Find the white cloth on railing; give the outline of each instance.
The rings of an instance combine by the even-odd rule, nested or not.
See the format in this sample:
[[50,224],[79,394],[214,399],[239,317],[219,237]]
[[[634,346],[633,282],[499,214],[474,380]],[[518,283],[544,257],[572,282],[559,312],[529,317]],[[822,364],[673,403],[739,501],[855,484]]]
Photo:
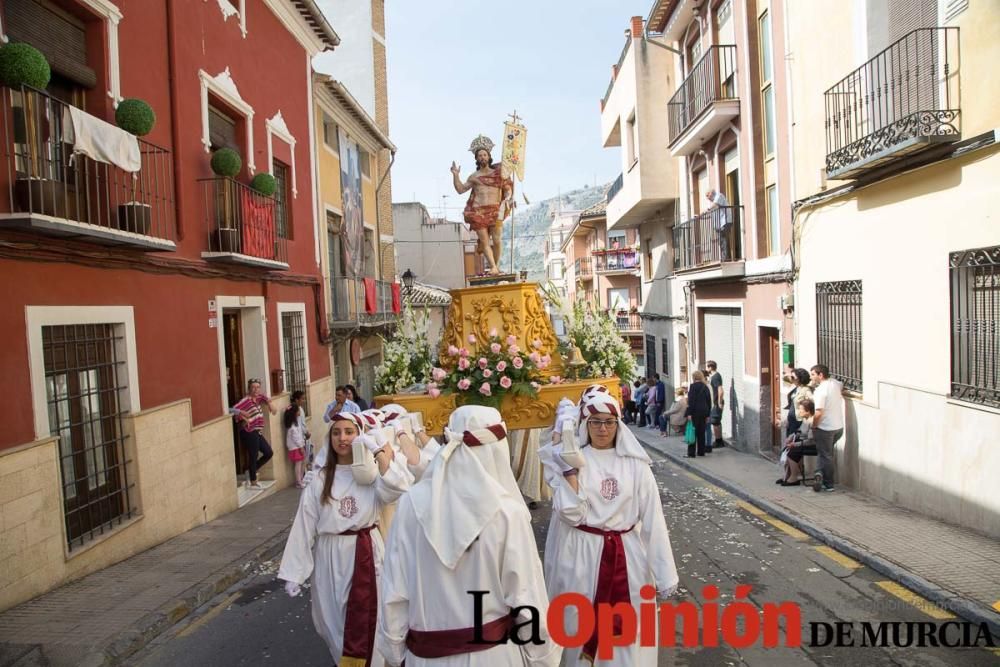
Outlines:
[[66,105],[63,117],[65,141],[73,145],[73,155],[81,154],[93,160],[114,165],[127,172],[134,173],[141,169],[141,157],[138,140],[135,136],[113,125],[91,115],[78,108]]

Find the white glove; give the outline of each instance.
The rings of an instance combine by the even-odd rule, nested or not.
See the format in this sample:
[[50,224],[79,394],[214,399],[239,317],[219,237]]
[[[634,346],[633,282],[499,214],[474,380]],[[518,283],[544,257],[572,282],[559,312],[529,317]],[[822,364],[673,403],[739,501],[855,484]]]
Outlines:
[[404,417],[400,417],[392,420],[385,425],[393,428],[395,433],[397,436],[405,432],[405,426],[403,422]]
[[370,451],[370,447],[366,441],[370,439],[365,436],[359,436],[352,442],[353,458],[353,462],[351,468],[353,478],[358,485],[367,486],[374,483],[379,471],[378,465]]
[[[373,455],[383,448],[385,441],[385,437],[376,429],[367,434],[363,434],[357,437],[354,442],[361,441]],[[381,436],[382,443],[377,439]]]
[[293,581],[286,581],[285,586],[285,590],[288,595],[293,598],[299,596],[301,593],[301,586]]
[[572,468],[580,469],[584,467],[586,462],[584,457],[578,445],[574,424],[571,422],[565,422],[562,432],[562,445],[560,454],[560,458],[568,465]]
[[413,434],[415,435],[426,430],[419,416],[415,414],[409,414],[405,416],[407,417],[411,425]]
[[307,487],[310,485],[316,474],[313,470],[307,470],[303,476],[303,488]]

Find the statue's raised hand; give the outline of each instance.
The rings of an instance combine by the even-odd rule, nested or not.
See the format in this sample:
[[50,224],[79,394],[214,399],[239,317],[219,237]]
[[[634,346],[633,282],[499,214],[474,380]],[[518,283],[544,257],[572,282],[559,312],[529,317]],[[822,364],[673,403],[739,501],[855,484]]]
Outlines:
[[458,176],[460,172],[460,167],[453,161],[451,165],[450,171],[455,175]]

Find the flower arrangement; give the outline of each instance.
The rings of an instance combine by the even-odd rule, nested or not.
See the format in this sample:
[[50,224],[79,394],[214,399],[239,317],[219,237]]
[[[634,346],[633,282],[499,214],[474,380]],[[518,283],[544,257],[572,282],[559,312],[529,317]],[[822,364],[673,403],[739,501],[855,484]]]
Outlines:
[[408,303],[404,303],[397,329],[390,339],[383,338],[383,363],[375,368],[375,392],[387,394],[401,393],[415,384],[424,383],[430,379],[432,364],[432,348],[428,338],[429,315],[425,309],[415,311]]
[[[551,362],[550,356],[540,354],[541,341],[534,340],[530,353],[520,349],[515,336],[509,335],[502,339],[496,329],[492,329],[485,347],[473,348],[450,346],[441,364],[451,370],[435,367],[431,372],[433,382],[428,385],[428,393],[433,397],[442,393],[455,394],[459,405],[470,404],[499,408],[505,395],[536,397],[540,386],[538,371],[546,368]],[[477,341],[476,335],[469,335],[469,344],[474,345]]]

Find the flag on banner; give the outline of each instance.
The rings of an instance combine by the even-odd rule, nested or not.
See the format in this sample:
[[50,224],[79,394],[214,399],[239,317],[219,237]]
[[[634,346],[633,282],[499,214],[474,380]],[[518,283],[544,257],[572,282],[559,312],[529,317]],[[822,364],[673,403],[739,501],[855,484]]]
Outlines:
[[501,175],[504,179],[510,178],[512,174],[516,174],[519,181],[524,181],[524,169],[526,134],[526,129],[523,125],[507,122],[505,127],[502,152]]

